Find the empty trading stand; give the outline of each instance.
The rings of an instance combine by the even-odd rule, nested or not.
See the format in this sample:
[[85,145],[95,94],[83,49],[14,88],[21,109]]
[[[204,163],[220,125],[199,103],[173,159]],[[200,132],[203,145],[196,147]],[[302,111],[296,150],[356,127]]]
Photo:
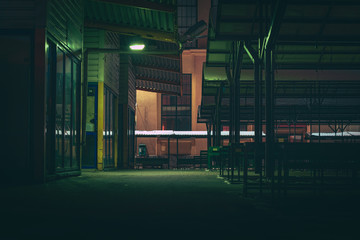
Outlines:
[[135,167],[136,169],[153,168],[161,168],[159,169],[165,168],[169,168],[169,159],[166,157],[151,156],[149,157],[136,157],[135,162]]
[[286,143],[278,145],[277,149],[282,152],[282,161],[277,161],[278,171],[278,178],[276,184],[279,191],[282,189],[286,195],[288,190],[331,190],[350,189],[357,186],[358,182],[358,174],[360,161],[358,151],[360,144],[352,143],[346,143],[342,144],[336,143],[319,143],[315,144],[301,143]]

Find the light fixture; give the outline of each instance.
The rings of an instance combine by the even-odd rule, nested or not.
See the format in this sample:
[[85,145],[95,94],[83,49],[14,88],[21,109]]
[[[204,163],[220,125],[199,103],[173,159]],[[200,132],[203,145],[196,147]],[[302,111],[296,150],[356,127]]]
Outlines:
[[130,46],[129,46],[131,50],[138,51],[140,51],[144,49],[145,47],[145,45],[143,41],[137,40],[138,41],[131,42]]

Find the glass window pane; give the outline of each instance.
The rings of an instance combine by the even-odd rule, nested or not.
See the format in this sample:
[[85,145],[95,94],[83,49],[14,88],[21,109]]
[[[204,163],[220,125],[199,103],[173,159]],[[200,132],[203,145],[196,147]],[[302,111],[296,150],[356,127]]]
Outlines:
[[56,110],[55,132],[56,136],[55,145],[55,149],[56,167],[57,169],[62,168],[63,168],[63,118],[64,120],[63,111],[63,103],[64,95],[63,97],[64,79],[63,69],[64,53],[59,49],[57,49],[57,54],[56,77],[56,107],[55,112]]
[[65,56],[65,103],[64,108],[65,112],[64,121],[64,167],[66,168],[70,168],[71,166],[71,112],[71,104],[72,98],[71,100],[72,92],[72,63],[71,59],[67,56]]
[[107,160],[107,156],[106,152],[107,148],[106,145],[107,147],[106,139],[107,141],[107,110],[107,91],[108,90],[104,89],[103,104],[103,160],[105,164],[104,167],[106,164]]
[[185,131],[191,129],[191,118],[189,116],[187,117],[178,116],[177,121],[177,130],[180,131]]
[[163,117],[162,122],[162,130],[175,130],[175,123],[176,117],[174,116],[165,116],[167,117]]
[[79,166],[78,145],[77,137],[78,135],[77,122],[78,114],[77,116],[78,111],[77,106],[77,92],[78,72],[79,65],[77,63],[73,62],[73,70],[72,74],[73,78],[72,85],[72,167],[74,168],[78,168]]

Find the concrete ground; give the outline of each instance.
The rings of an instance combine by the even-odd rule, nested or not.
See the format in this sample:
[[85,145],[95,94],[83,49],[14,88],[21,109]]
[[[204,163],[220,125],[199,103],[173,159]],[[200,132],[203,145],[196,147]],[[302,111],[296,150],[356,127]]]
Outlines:
[[278,199],[272,201],[266,197],[262,198],[252,195],[246,198],[242,196],[241,184],[229,185],[217,177],[217,173],[200,171],[160,170],[128,170],[108,172],[83,172],[81,176],[68,178],[39,185],[17,186],[3,186],[1,190],[0,222],[0,239],[230,239],[360,239],[360,219],[359,194],[351,193],[319,196],[312,193],[292,195],[285,199]]

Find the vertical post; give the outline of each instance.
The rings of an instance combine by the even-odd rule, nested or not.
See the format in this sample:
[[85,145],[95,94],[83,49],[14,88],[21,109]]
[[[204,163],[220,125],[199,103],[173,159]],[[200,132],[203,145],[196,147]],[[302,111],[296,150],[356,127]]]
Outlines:
[[321,92],[320,85],[320,81],[318,81],[318,135],[319,133],[318,137],[318,141],[320,144],[321,139],[320,141],[321,130],[321,126],[320,121],[321,123],[320,117],[321,101],[320,97],[322,96],[320,96]]
[[244,160],[243,165],[244,163],[243,168],[244,166],[243,172],[244,170],[243,175],[243,193],[245,197],[247,196],[247,192],[248,184],[247,180],[248,168],[248,149],[245,148],[244,153],[243,151],[244,156]]
[[98,98],[98,103],[97,110],[98,108],[97,115],[97,165],[97,169],[100,170],[104,170],[103,153],[105,151],[103,143],[104,139],[103,137],[104,127],[104,110],[103,112],[104,104],[104,82],[99,82],[98,85],[98,95],[97,100]]
[[207,131],[207,148],[209,149],[211,146],[211,125],[210,123],[206,123]]
[[229,88],[230,92],[229,110],[229,143],[232,144],[234,143],[234,85],[232,80],[229,80],[230,84]]
[[261,120],[259,116],[260,115],[260,111],[261,109],[259,108],[260,102],[260,87],[259,89],[260,82],[260,78],[259,74],[260,70],[260,65],[259,61],[255,61],[254,70],[254,101],[255,99],[254,108],[254,122],[255,148],[255,172],[258,173],[261,171],[260,146],[262,136],[261,125]]
[[215,146],[216,144],[216,140],[215,142],[216,138],[216,125],[217,124],[213,123],[213,127],[211,128],[213,128],[212,132],[213,136],[212,142],[212,146]]
[[179,153],[178,155],[179,147],[178,136],[176,137],[177,143],[177,149],[176,154],[177,152],[176,159],[177,161],[176,166],[178,162],[178,157]]
[[170,169],[170,137],[168,137],[168,169]]
[[273,176],[273,159],[272,152],[273,154],[272,148],[274,131],[273,116],[273,98],[272,94],[273,90],[273,85],[272,60],[272,53],[271,49],[267,48],[266,50],[265,48],[265,67],[266,73],[265,71],[266,83],[266,104],[265,108],[266,120],[266,133],[265,154],[266,174],[269,178]]
[[221,103],[222,99],[223,83],[222,83],[218,89],[217,97],[216,110],[215,116],[216,120],[216,142],[216,146],[220,146],[221,142]]
[[234,85],[234,113],[234,120],[235,128],[234,126],[235,134],[235,143],[239,143],[240,141],[240,77],[242,60],[244,47],[244,42],[240,41],[242,42],[236,44],[236,50],[237,56],[235,64]]
[[263,172],[262,159],[260,155],[261,151],[262,135],[262,92],[263,64],[262,52],[263,40],[263,7],[262,0],[258,0],[259,18],[259,27],[258,50],[258,64],[257,62],[258,73],[257,78],[255,75],[255,130],[255,137],[258,135],[257,142],[256,144],[256,137],[255,140],[255,163],[257,168],[255,171],[260,173],[259,186],[259,191],[262,196],[262,176]]
[[83,83],[82,88],[83,86],[83,91],[82,98],[83,96],[82,103],[83,103],[82,110],[82,146],[84,147],[86,144],[86,120],[87,106],[88,84],[87,78],[88,72],[88,57],[89,53],[87,49],[84,50],[83,69]]

